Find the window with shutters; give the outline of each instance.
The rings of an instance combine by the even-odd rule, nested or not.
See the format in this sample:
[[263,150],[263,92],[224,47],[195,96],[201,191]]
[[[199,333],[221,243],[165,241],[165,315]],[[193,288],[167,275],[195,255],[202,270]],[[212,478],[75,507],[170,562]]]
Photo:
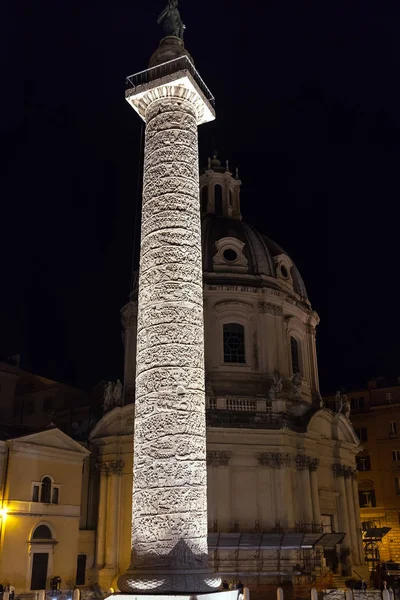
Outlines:
[[371,470],[371,467],[370,456],[363,456],[359,457],[356,457],[357,467],[358,471],[367,471]]
[[367,428],[363,427],[359,427],[361,428],[355,428],[355,432],[361,442],[365,442],[368,441]]
[[376,503],[375,490],[371,489],[369,490],[365,490],[359,491],[359,500],[360,508],[363,508],[376,507]]
[[400,450],[392,450],[392,460],[396,462],[399,461],[400,461]]
[[397,426],[396,421],[392,421],[390,422],[389,423],[389,436],[392,437],[397,437]]

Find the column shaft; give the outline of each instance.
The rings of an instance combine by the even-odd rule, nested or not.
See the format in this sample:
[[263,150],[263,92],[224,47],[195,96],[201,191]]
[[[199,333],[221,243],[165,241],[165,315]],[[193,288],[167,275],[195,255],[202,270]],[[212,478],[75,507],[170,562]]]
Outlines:
[[96,545],[96,564],[98,568],[103,568],[105,563],[105,546],[106,530],[107,508],[107,489],[108,479],[107,472],[102,468],[100,476],[99,512],[98,517]]
[[315,469],[311,469],[310,472],[311,492],[312,498],[313,516],[313,520],[315,525],[321,525],[321,518],[319,497],[318,486],[318,481],[317,474]]
[[117,565],[117,555],[118,545],[119,529],[118,525],[119,521],[119,494],[120,478],[118,470],[117,472],[112,472],[108,479],[108,494],[109,502],[107,514],[107,525],[106,548],[106,568],[115,568]]
[[359,502],[358,487],[358,483],[356,478],[356,474],[354,471],[353,476],[352,484],[353,488],[353,497],[354,509],[356,517],[356,523],[358,534],[358,542],[360,565],[365,565],[365,555],[364,546],[362,538],[362,532],[361,523]]
[[347,533],[342,544],[345,547],[351,549],[351,538],[348,507],[347,503],[345,487],[344,477],[343,473],[337,473],[337,487],[339,494],[339,508],[340,512],[339,517],[339,525],[342,533]]
[[314,519],[313,514],[313,510],[312,495],[310,477],[310,471],[307,465],[301,472],[302,480],[302,486],[303,494],[302,498],[303,508],[303,516],[305,524],[311,526]]
[[346,472],[345,480],[346,496],[347,504],[349,512],[350,538],[351,536],[351,549],[352,553],[353,563],[357,565],[360,564],[359,547],[359,543],[357,529],[357,518],[354,507],[353,486],[351,476],[349,472]]

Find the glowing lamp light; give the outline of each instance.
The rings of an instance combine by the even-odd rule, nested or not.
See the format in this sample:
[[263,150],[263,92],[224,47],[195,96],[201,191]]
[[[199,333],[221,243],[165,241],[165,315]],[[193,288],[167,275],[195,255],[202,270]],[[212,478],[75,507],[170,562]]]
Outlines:
[[0,509],[0,518],[5,518],[7,514],[7,509],[3,507],[3,508]]

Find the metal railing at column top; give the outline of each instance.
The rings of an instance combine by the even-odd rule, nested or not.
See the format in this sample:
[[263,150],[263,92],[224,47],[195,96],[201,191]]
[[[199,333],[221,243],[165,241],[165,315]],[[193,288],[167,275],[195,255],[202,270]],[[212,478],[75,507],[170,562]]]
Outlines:
[[137,87],[148,83],[174,73],[185,70],[189,72],[206,98],[214,108],[215,104],[215,99],[211,92],[204,82],[188,56],[183,56],[155,66],[127,77],[126,80],[127,89],[132,89],[135,91]]

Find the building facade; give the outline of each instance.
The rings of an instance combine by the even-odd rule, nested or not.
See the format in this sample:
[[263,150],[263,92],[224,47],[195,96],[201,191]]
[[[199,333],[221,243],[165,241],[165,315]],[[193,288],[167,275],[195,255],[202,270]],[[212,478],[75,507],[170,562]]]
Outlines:
[[[207,423],[208,507],[209,551],[213,569],[226,578],[240,577],[255,589],[275,579],[291,580],[297,564],[301,573],[318,575],[323,557],[334,568],[338,556],[338,570],[347,575],[364,572],[364,553],[362,544],[356,476],[356,458],[360,443],[344,410],[325,409],[319,390],[315,337],[319,318],[312,308],[301,276],[292,260],[283,249],[242,220],[240,202],[240,181],[214,156],[200,176],[200,195],[203,221],[202,226]],[[129,567],[132,472],[132,437],[133,433],[137,303],[134,289],[130,300],[122,310],[125,347],[125,406],[112,409],[95,426],[89,438],[100,463],[99,506],[95,571],[102,586],[107,587]]]
[[1,510],[0,515],[0,579],[2,583],[11,583],[18,593],[49,588],[49,580],[56,575],[61,576],[63,589],[73,589],[76,581],[85,584],[86,568],[93,564],[94,532],[81,530],[82,502],[82,476],[85,461],[91,453],[81,445],[55,427],[41,432],[0,441]]
[[[347,393],[351,408],[351,420],[361,445],[361,450],[357,457],[357,476],[359,488],[359,502],[366,558],[371,569],[379,561],[389,561],[400,562],[400,385],[390,385],[384,378],[369,381],[368,388]],[[327,397],[326,403],[333,402],[333,397]]]

